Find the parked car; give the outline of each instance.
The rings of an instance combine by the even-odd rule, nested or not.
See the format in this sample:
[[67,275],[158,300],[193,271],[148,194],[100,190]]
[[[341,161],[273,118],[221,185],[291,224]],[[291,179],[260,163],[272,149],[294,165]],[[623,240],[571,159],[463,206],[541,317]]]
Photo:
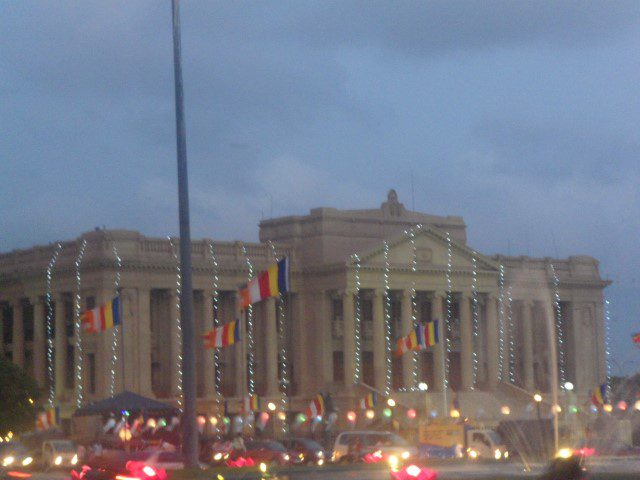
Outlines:
[[32,454],[28,450],[25,445],[20,442],[12,441],[13,442],[0,443],[0,469],[23,470],[31,469],[34,465],[34,459]]
[[78,463],[78,453],[77,446],[72,442],[68,440],[50,440],[42,443],[42,456],[41,460],[42,464],[45,469],[58,468],[74,468]]
[[394,433],[386,431],[351,431],[339,433],[335,441],[332,457],[332,462],[353,461],[360,461],[371,456],[380,460],[387,460],[393,457],[399,462],[403,463],[416,457],[418,452],[416,448],[408,443],[405,439]]
[[291,438],[283,440],[282,444],[289,450],[291,457],[292,463],[299,464],[312,464],[323,465],[326,460],[326,453],[321,445],[317,442],[311,439],[305,438]]
[[259,463],[286,465],[291,463],[291,456],[289,452],[283,444],[274,440],[250,440],[245,442],[246,450],[244,456],[252,459],[254,462]]

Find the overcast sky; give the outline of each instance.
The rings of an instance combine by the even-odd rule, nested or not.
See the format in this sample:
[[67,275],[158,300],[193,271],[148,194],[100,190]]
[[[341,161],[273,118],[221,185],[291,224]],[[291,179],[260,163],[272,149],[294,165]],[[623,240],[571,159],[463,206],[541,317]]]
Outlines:
[[[640,368],[640,352],[632,347],[629,333],[640,330],[640,161],[639,57],[640,2],[490,2],[359,2],[337,1],[218,2],[202,0],[182,3],[183,52],[193,237],[256,240],[260,217],[302,214],[319,205],[348,209],[378,207],[393,186],[406,207],[433,214],[464,216],[471,246],[486,254],[503,253],[545,256],[591,255],[599,259],[602,274],[615,282],[606,292],[611,302],[614,358],[625,372]],[[125,1],[39,2],[0,0],[0,179],[0,252],[74,237],[96,226],[135,229],[149,235],[177,234],[174,101],[170,1]],[[416,193],[411,199],[411,175]]]

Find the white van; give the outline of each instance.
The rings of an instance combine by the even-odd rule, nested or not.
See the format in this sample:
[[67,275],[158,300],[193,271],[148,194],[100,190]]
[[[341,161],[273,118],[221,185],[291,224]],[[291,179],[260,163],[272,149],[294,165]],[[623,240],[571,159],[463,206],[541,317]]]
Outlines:
[[332,462],[339,462],[349,459],[353,461],[359,461],[361,457],[369,453],[379,452],[385,459],[391,456],[395,456],[403,461],[417,457],[417,449],[409,444],[406,440],[394,433],[386,431],[347,431],[339,434],[335,441],[332,458]]

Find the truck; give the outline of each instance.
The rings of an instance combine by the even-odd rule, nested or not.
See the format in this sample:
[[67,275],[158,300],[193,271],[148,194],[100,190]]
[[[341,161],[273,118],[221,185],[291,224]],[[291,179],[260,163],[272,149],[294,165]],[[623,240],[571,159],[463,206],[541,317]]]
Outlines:
[[455,457],[460,458],[465,457],[473,459],[508,460],[509,452],[499,434],[490,429],[472,425],[466,422],[445,421],[439,421],[421,422],[419,428],[420,454],[427,457],[451,458]]

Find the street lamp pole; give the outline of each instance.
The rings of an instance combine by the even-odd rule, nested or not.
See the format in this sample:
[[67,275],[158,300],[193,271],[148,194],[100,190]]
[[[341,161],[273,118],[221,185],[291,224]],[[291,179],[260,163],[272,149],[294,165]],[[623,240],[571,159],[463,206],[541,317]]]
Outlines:
[[191,251],[186,141],[184,114],[184,102],[181,60],[181,42],[179,8],[179,0],[172,0],[172,12],[176,122],[178,183],[180,239],[181,294],[180,299],[180,322],[182,333],[182,387],[184,403],[181,423],[182,427],[182,447],[186,460],[186,466],[195,469],[198,465],[198,443],[196,417],[195,337],[194,332]]

